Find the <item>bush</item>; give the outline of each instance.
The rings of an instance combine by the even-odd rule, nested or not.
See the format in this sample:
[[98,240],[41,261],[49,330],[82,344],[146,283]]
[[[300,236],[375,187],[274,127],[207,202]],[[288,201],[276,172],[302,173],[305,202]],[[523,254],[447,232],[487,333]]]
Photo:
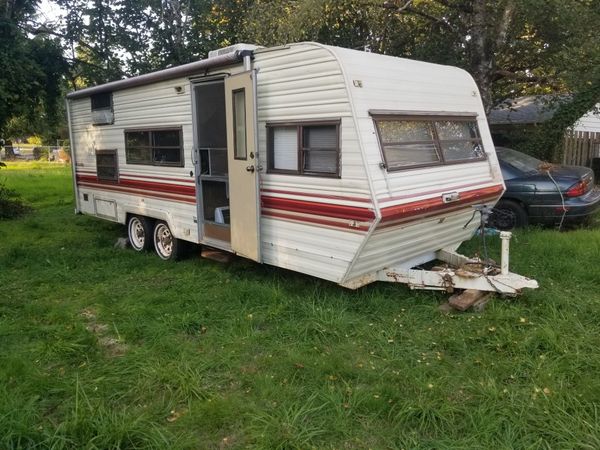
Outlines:
[[33,158],[36,160],[45,159],[43,160],[48,160],[49,154],[49,152],[48,148],[40,147],[34,147],[33,150]]
[[0,184],[0,220],[5,219],[10,219],[22,216],[31,210],[31,207],[24,203],[16,191],[7,188]]
[[[0,180],[0,220],[16,218],[25,214],[31,210],[30,206],[24,203],[17,192],[6,187],[5,187]],[[5,167],[4,163],[0,162],[0,168]]]

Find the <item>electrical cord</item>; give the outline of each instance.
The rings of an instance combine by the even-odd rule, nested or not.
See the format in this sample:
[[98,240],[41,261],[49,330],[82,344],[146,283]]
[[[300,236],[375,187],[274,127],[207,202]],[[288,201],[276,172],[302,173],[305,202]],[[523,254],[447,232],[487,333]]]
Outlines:
[[568,211],[565,205],[565,202],[563,194],[560,188],[555,180],[552,176],[549,169],[547,169],[546,172],[549,177],[557,189],[561,198],[563,213],[558,227],[558,231],[561,231],[567,211]]
[[489,267],[488,251],[486,237],[486,232],[485,230],[488,219],[491,212],[491,208],[486,205],[473,205],[474,210],[473,214],[466,224],[463,227],[465,230],[468,226],[474,219],[478,211],[480,214],[480,222],[479,231],[481,235],[484,257],[484,261]]

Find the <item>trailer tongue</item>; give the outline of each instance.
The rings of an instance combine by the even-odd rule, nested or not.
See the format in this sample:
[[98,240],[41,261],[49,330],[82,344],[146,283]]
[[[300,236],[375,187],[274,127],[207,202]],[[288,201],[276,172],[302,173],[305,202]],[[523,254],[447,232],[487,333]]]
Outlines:
[[440,290],[451,293],[457,290],[473,290],[498,293],[502,295],[511,296],[519,295],[524,288],[535,289],[539,287],[537,281],[508,271],[509,257],[509,242],[512,236],[511,232],[501,232],[500,237],[502,241],[502,258],[499,266],[479,258],[469,258],[453,251],[442,249],[436,253],[436,260],[443,263],[428,270],[423,269],[388,267],[376,272],[372,280],[352,280],[356,283],[349,283],[345,287],[353,288],[371,281],[382,281],[407,284],[411,289]]

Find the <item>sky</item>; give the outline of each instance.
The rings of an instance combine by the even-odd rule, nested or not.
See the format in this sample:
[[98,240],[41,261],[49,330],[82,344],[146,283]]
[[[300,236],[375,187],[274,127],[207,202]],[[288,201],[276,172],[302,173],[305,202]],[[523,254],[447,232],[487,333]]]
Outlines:
[[61,8],[57,4],[50,0],[41,0],[39,6],[38,13],[40,17],[40,21],[54,21],[58,19],[62,12]]

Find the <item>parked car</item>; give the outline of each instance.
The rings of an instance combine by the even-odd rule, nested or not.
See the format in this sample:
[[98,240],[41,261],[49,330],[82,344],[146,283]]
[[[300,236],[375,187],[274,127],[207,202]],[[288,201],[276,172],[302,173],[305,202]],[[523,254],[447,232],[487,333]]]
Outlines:
[[581,222],[600,209],[600,187],[595,186],[593,172],[590,168],[578,166],[566,166],[550,164],[510,148],[496,147],[501,169],[507,189],[495,207],[488,224],[503,231],[532,224],[554,225],[562,222],[564,212],[564,223],[574,223]]

